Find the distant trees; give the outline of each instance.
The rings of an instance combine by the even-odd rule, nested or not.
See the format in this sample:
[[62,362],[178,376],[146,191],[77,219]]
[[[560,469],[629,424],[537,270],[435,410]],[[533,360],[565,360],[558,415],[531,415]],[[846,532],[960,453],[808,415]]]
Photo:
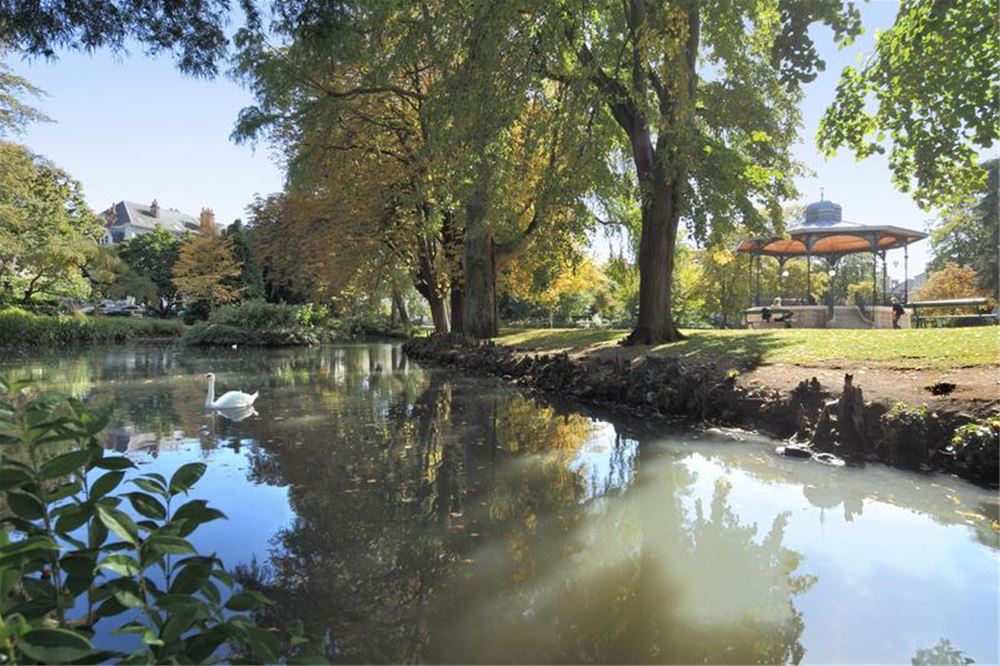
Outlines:
[[103,233],[102,221],[89,210],[84,200],[81,185],[64,171],[20,145],[0,141],[0,305],[16,303],[29,307],[38,300],[57,297],[86,298],[89,288],[81,273],[81,267],[87,263],[90,251]]
[[977,196],[947,210],[938,226],[931,231],[932,258],[928,265],[928,271],[940,271],[952,263],[970,267],[976,271],[978,287],[996,298],[1000,290],[1000,222],[1000,208],[997,201],[1000,196],[1000,160],[994,159],[984,162],[983,167],[988,175],[985,187],[980,190]]
[[995,304],[998,296],[994,293],[987,292],[979,286],[979,276],[976,270],[970,266],[963,266],[953,263],[948,263],[942,269],[929,273],[927,280],[914,296],[918,300],[942,300],[986,296]]
[[131,294],[142,298],[146,305],[156,310],[160,317],[167,317],[174,313],[182,301],[180,292],[173,280],[173,270],[179,256],[181,241],[176,235],[162,228],[157,228],[149,232],[141,234],[123,243],[118,250],[119,256],[145,283],[140,293]]
[[172,270],[173,283],[180,294],[195,308],[200,304],[210,310],[219,305],[238,300],[244,291],[244,287],[237,281],[241,274],[241,265],[233,255],[233,244],[231,239],[223,239],[212,236],[199,236],[191,235],[181,244],[177,260]]

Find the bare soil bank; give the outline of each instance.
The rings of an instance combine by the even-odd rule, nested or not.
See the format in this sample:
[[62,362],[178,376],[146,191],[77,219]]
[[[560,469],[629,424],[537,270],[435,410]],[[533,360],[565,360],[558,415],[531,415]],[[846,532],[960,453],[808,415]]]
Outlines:
[[[600,354],[535,353],[449,335],[409,340],[403,347],[412,358],[505,378],[520,385],[635,414],[754,429],[788,440],[786,455],[811,456],[826,463],[879,461],[902,467],[946,470],[986,486],[998,484],[997,456],[962,457],[948,447],[957,428],[981,420],[1000,406],[995,390],[967,389],[970,378],[979,387],[988,386],[990,368],[970,368],[951,371],[900,371],[880,367],[806,368],[790,365],[759,366],[741,374],[711,361],[639,354],[634,350],[606,350]],[[927,404],[934,414],[916,423],[885,417],[894,404],[899,402]]]

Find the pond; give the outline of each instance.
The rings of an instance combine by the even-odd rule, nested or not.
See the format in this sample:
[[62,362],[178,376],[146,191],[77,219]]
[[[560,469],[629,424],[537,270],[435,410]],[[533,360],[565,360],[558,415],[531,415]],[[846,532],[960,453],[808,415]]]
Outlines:
[[[169,346],[97,348],[2,360],[0,375],[25,377],[96,404],[114,401],[116,408],[105,446],[133,457],[143,470],[170,473],[184,462],[205,461],[209,470],[193,491],[229,516],[196,533],[199,549],[217,552],[243,579],[262,586],[275,603],[259,621],[274,627],[300,620],[330,639],[332,659],[339,662],[632,663],[908,662],[924,649],[961,651],[981,664],[998,661],[998,495],[947,476],[907,473],[883,467],[833,468],[774,455],[774,442],[745,432],[677,430],[662,424],[595,416],[576,406],[542,402],[500,382],[408,362],[397,344],[367,343],[290,350],[193,350]],[[236,421],[204,410],[204,372],[216,372],[220,390],[261,391],[255,414]]]

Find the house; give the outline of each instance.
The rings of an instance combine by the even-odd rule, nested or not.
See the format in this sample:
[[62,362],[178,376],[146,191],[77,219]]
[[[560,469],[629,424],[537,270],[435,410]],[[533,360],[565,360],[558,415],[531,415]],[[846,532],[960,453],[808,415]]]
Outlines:
[[214,233],[215,227],[214,212],[208,208],[203,208],[198,218],[174,209],[164,209],[155,198],[152,203],[147,205],[129,201],[121,201],[114,204],[101,214],[107,222],[107,231],[100,240],[101,245],[109,245],[123,242],[159,227],[170,231],[179,236],[188,233]]
[[894,282],[889,291],[889,295],[904,300],[908,300],[913,301],[914,295],[927,281],[927,273],[922,273],[904,282],[902,281]]

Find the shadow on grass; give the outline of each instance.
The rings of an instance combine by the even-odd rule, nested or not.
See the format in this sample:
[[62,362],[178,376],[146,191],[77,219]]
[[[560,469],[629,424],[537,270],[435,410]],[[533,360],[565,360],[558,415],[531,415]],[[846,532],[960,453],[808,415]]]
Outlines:
[[681,342],[664,344],[652,348],[653,353],[660,355],[669,355],[700,360],[712,361],[723,366],[728,365],[742,371],[749,370],[774,357],[779,350],[796,345],[797,341],[785,336],[779,336],[769,332],[750,333],[744,332],[737,334],[726,332],[704,331],[686,331],[687,338]]

